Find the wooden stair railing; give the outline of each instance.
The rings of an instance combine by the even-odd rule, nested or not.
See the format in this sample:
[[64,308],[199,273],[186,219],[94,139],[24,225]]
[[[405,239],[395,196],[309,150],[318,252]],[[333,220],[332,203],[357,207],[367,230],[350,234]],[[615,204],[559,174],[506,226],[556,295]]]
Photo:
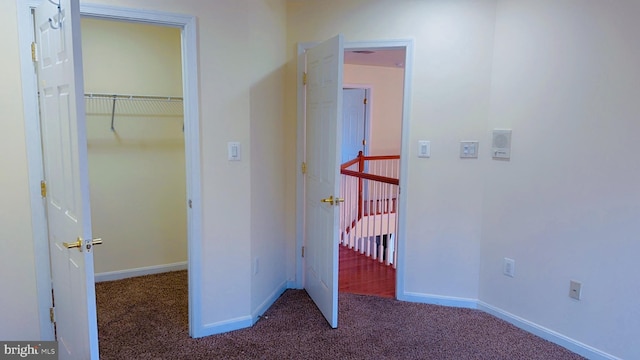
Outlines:
[[[364,213],[363,214],[364,202],[364,197],[363,190],[364,192],[363,180],[365,179],[378,182],[396,185],[399,185],[399,179],[395,178],[367,173],[365,171],[365,161],[388,160],[400,160],[400,155],[368,156],[364,156],[362,151],[359,151],[358,156],[354,159],[347,162],[341,165],[341,174],[358,178],[358,219],[362,218],[363,215],[369,215]],[[358,169],[355,171],[350,169],[354,164],[358,164]],[[395,204],[398,199],[394,199],[393,204],[393,208],[396,209]],[[368,207],[372,208],[373,206]]]
[[[396,214],[398,207],[399,163],[400,155],[372,156],[364,156],[361,151],[356,158],[341,165],[341,173],[343,177],[341,192],[346,201],[341,210],[341,242],[345,245],[382,262],[396,266],[395,243],[397,239],[397,219]],[[370,244],[373,240],[375,245]]]

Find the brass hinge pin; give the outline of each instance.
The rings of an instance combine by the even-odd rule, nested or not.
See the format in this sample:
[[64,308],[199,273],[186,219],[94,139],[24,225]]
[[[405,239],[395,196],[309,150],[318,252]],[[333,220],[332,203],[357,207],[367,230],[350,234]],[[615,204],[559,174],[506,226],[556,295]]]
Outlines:
[[32,61],[35,62],[37,61],[36,53],[37,53],[36,43],[34,42],[32,42],[31,45],[31,49]]
[[47,187],[46,182],[45,180],[41,180],[41,197],[45,198],[47,195]]

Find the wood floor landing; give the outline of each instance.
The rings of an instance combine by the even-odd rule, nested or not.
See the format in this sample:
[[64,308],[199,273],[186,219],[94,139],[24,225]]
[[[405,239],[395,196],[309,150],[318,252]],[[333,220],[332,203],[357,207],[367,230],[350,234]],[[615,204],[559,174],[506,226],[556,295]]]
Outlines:
[[393,267],[382,264],[377,261],[363,255],[344,246],[339,245],[339,292],[369,295],[391,298],[395,298],[396,275],[396,271]]

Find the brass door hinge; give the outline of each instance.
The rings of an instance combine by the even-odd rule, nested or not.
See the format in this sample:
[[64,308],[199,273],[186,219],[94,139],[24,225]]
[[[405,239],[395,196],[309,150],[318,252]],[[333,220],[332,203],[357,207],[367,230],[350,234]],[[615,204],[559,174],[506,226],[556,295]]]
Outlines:
[[366,146],[366,139],[363,139],[362,141],[362,145],[365,146]]
[[302,174],[306,174],[307,172],[307,166],[306,162],[302,162],[301,167]]
[[303,81],[303,85],[307,85],[307,73],[305,72],[303,72],[303,78],[302,76]]
[[367,102],[367,98],[364,98],[363,102],[366,106]]
[[304,259],[305,248],[306,247],[302,246],[301,253],[301,254]]
[[50,317],[50,321],[51,323],[55,323],[55,314],[54,307],[50,307],[49,312]]
[[46,181],[42,180],[41,183],[41,197],[45,198],[47,195],[47,188]]
[[35,62],[37,61],[37,49],[36,44],[37,43],[33,42],[31,44],[31,49],[32,61]]

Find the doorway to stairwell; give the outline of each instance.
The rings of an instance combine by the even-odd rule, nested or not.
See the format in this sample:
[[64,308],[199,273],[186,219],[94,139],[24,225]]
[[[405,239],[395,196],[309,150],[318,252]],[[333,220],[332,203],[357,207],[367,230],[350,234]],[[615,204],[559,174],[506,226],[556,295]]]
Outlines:
[[[350,221],[340,217],[348,199],[352,199],[353,195],[343,195],[340,182],[343,174],[350,172],[363,179],[382,179],[389,180],[388,176],[369,174],[341,168],[341,155],[344,52],[345,48],[342,35],[338,35],[321,43],[299,43],[298,48],[298,108],[298,142],[297,160],[300,165],[296,185],[297,202],[296,231],[298,253],[296,271],[299,286],[306,290],[332,327],[337,327],[339,280],[339,253],[343,234],[358,234],[357,221]],[[396,123],[400,140],[398,155],[392,156],[398,165],[394,170],[398,175],[392,182],[396,189],[391,198],[372,198],[363,192],[359,207],[348,206],[347,215],[354,213],[364,215],[402,214],[405,207],[406,192],[399,192],[407,183],[406,168],[408,149],[407,142],[410,104],[409,100],[413,45],[412,40],[395,40],[352,43],[347,44],[346,49],[372,52],[387,50],[404,50],[404,75],[402,79],[401,106],[401,120]],[[379,233],[380,245],[375,247],[385,249],[384,241],[387,234],[387,251],[392,251],[393,255],[377,255],[376,259],[390,262],[396,273],[395,297],[404,296],[404,270],[403,265],[405,242],[402,236],[405,225],[402,216],[396,216],[395,232]],[[376,115],[372,113],[371,138],[370,145],[386,146],[384,141],[377,141],[374,137],[377,126],[375,122]],[[362,241],[377,240],[376,233],[357,237]],[[373,104],[380,98],[375,86],[370,95]],[[381,138],[393,131],[380,131]],[[358,189],[355,194],[355,199],[360,199]],[[370,156],[376,156],[372,146]],[[362,159],[363,163],[374,159]],[[352,164],[361,160],[355,158]],[[381,220],[374,223],[381,226]],[[374,213],[380,209],[381,214]]]
[[341,180],[341,193],[345,200],[340,212],[339,291],[344,292],[396,298],[397,243],[399,234],[399,184],[405,73],[404,69],[406,54],[405,48],[379,49],[359,49],[345,49],[343,88],[343,124]]

